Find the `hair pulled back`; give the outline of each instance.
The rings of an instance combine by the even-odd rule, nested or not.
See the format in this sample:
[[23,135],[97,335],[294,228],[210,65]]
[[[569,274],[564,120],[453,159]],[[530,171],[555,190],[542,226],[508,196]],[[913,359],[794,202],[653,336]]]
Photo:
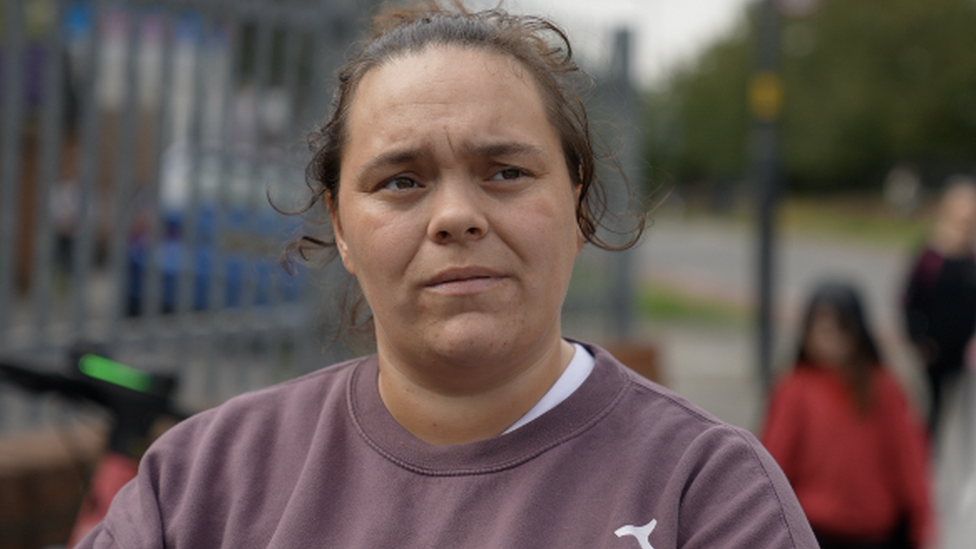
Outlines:
[[[621,233],[632,235],[624,244],[613,246],[598,235],[597,230],[602,227],[618,235],[603,222],[607,214],[606,191],[597,174],[596,159],[585,106],[575,89],[587,78],[573,60],[570,42],[564,31],[547,19],[531,16],[513,15],[499,9],[471,12],[456,1],[450,6],[427,2],[411,7],[391,9],[381,13],[373,21],[371,35],[356,55],[339,69],[330,111],[324,123],[308,137],[308,143],[313,155],[306,168],[306,182],[312,191],[311,197],[301,212],[311,211],[321,200],[335,211],[341,206],[338,202],[342,153],[347,141],[349,112],[357,87],[366,73],[394,59],[422,52],[431,46],[451,46],[478,49],[511,57],[520,62],[534,78],[539,88],[549,121],[558,132],[570,177],[580,188],[576,213],[577,223],[586,241],[604,249],[621,250],[634,246],[644,229],[644,215],[638,216],[632,229]],[[315,252],[326,252],[328,260],[335,256],[335,241],[330,228],[323,227],[324,234],[304,234],[288,248],[308,261]]]

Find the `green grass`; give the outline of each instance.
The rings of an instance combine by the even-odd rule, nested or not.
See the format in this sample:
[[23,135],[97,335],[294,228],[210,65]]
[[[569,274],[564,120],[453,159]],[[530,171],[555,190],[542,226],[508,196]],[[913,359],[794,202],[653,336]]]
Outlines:
[[930,216],[924,213],[908,217],[901,217],[887,212],[878,202],[853,198],[839,198],[831,200],[794,199],[784,202],[779,213],[780,228],[788,233],[822,235],[872,244],[888,248],[912,249],[924,239],[931,224]]
[[[923,241],[932,224],[931,205],[926,205],[912,216],[899,216],[886,209],[880,198],[856,195],[841,195],[828,197],[791,197],[780,203],[777,213],[777,226],[780,232],[785,234],[818,236],[859,243],[891,249],[913,249]],[[754,230],[757,223],[756,212],[752,204],[747,204],[727,214],[716,215],[694,205],[690,205],[686,214],[690,220],[717,220],[727,222],[742,230]]]
[[732,303],[700,296],[665,285],[656,283],[642,285],[638,292],[639,313],[646,320],[676,322],[717,327],[745,327],[751,322],[752,314],[748,308]]

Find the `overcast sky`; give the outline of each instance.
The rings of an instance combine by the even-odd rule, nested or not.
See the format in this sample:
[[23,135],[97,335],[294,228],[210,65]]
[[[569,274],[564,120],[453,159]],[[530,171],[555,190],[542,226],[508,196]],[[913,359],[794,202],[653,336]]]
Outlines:
[[[608,38],[613,28],[627,24],[634,32],[634,68],[638,85],[648,86],[662,78],[676,63],[693,56],[717,37],[729,32],[743,12],[744,6],[753,0],[505,0],[503,6],[512,11],[520,11],[549,16],[568,30],[575,47],[581,51],[585,59],[607,57]],[[490,6],[498,3],[488,0]]]

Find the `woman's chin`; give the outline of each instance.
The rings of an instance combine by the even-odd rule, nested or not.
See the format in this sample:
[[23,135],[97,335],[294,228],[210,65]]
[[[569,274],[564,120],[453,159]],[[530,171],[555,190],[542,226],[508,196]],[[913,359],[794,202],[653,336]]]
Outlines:
[[[559,323],[535,318],[527,319],[516,316],[485,313],[466,313],[413,326],[411,330],[385,334],[391,337],[378,347],[382,356],[388,350],[416,368],[428,369],[428,373],[438,376],[454,371],[466,372],[472,375],[472,370],[483,368],[486,374],[501,372],[509,368],[518,368],[537,354],[544,353],[546,348],[560,340]],[[382,329],[376,334],[381,337]]]
[[510,361],[513,354],[517,354],[520,343],[516,337],[505,337],[499,333],[485,330],[463,330],[449,331],[436,341],[431,343],[428,348],[442,362],[465,368],[474,368],[494,365],[501,361]]

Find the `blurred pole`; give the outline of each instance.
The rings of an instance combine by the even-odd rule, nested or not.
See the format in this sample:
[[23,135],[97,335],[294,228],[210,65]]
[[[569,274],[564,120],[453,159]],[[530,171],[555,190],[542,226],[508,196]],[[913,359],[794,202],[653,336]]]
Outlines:
[[762,0],[759,9],[756,39],[756,67],[749,86],[749,103],[754,122],[753,133],[753,170],[758,202],[759,232],[758,283],[759,310],[758,319],[758,356],[759,372],[765,395],[771,383],[772,371],[774,282],[775,220],[780,191],[778,121],[783,99],[781,79],[779,73],[779,16],[774,5],[774,0]]
[[[620,181],[612,198],[614,211],[621,212],[629,211],[631,200],[627,185],[638,185],[637,160],[637,146],[638,138],[635,125],[637,119],[635,91],[630,78],[631,34],[628,28],[620,28],[615,31],[609,75],[611,86],[611,93],[619,97],[619,107],[617,115],[620,138],[618,160],[626,181]],[[611,290],[612,318],[613,337],[621,341],[630,340],[633,334],[633,304],[635,297],[633,275],[633,254],[631,250],[623,250],[615,254],[616,268],[613,274],[613,286]]]
[[[0,101],[0,242],[7,243],[15,242],[21,184],[22,127],[24,116],[24,58],[26,51],[23,24],[24,15],[22,2],[18,0],[7,0],[4,4],[1,36],[6,38],[0,42],[0,50],[3,54],[3,62],[0,68],[0,85],[3,89]],[[13,305],[15,269],[14,262],[14,246],[0,246],[0,345],[3,344]]]

